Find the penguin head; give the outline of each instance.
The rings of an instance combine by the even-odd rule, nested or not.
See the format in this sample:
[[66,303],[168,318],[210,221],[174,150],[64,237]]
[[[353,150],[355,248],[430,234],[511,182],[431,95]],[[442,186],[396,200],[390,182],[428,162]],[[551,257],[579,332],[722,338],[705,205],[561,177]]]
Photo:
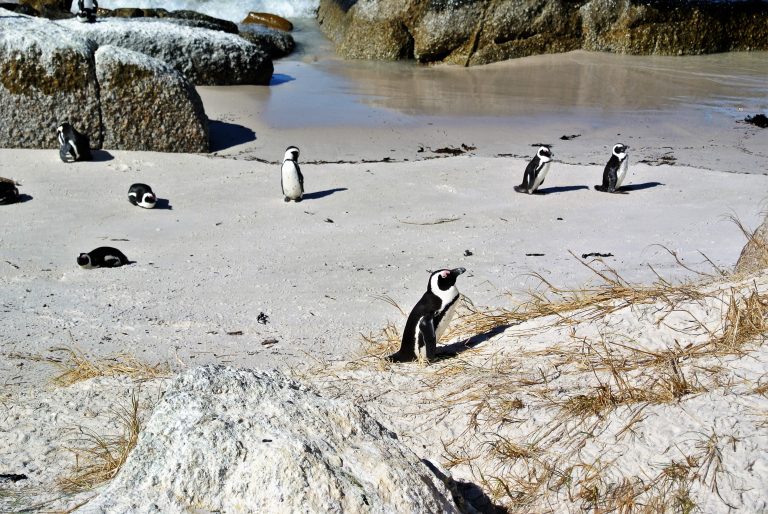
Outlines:
[[143,195],[141,200],[137,204],[141,207],[150,209],[155,207],[157,199],[153,193],[148,192]]
[[630,148],[626,145],[622,144],[616,144],[613,148],[613,155],[614,155],[622,161],[627,157],[628,149]]
[[92,267],[91,259],[89,255],[86,253],[80,253],[80,254],[77,258],[77,264],[81,266],[82,267],[87,268]]
[[289,146],[286,150],[284,156],[284,161],[290,160],[297,161],[299,156],[299,149],[295,146]]
[[550,162],[554,155],[549,147],[545,146],[541,146],[537,152],[537,156],[542,163]]
[[57,134],[63,134],[64,131],[71,127],[71,125],[67,122],[63,122],[58,126],[56,130]]
[[456,280],[458,276],[464,273],[466,269],[462,267],[458,268],[452,269],[443,269],[433,272],[430,277],[428,290],[439,294],[439,292],[448,290],[455,286]]

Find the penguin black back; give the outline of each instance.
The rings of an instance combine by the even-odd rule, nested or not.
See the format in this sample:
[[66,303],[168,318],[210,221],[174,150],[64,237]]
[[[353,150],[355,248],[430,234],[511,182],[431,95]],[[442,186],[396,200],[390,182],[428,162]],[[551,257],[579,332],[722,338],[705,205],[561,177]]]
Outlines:
[[142,183],[135,183],[130,186],[128,194],[128,199],[131,204],[144,208],[150,209],[156,207],[157,198],[150,186]]
[[57,135],[60,146],[59,154],[62,161],[65,162],[88,161],[92,160],[89,140],[87,136],[79,132],[67,121],[57,127]]
[[392,362],[407,362],[416,360],[423,352],[428,360],[434,359],[437,342],[451,320],[459,295],[458,290],[455,286],[457,277],[465,272],[464,268],[438,270],[430,275],[427,290],[411,311],[408,317],[403,333],[400,350],[387,358]]
[[89,252],[80,254],[77,259],[77,263],[82,267],[88,269],[103,267],[111,268],[125,265],[133,263],[119,250],[112,247],[99,247]]
[[14,181],[0,178],[0,205],[3,205],[15,203],[19,201],[19,192]]

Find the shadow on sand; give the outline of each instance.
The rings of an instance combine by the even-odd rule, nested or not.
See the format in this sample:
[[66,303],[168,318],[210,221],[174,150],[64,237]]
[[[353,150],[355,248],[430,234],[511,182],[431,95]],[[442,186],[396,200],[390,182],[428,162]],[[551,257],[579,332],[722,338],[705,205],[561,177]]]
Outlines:
[[114,156],[106,150],[92,150],[91,153],[93,162],[105,162],[113,160]]
[[289,75],[285,74],[276,73],[273,74],[269,84],[269,86],[275,86],[290,82],[295,80],[295,78]]
[[172,207],[168,199],[162,198],[157,198],[154,209],[171,210],[172,210]]
[[637,191],[665,185],[665,184],[658,182],[645,182],[647,183],[633,184],[627,185],[620,187],[620,191],[630,192],[633,191]]
[[534,194],[540,194],[544,195],[549,194],[553,194],[566,192],[587,189],[588,191],[589,187],[585,185],[575,185],[573,186],[561,186],[545,188],[541,188],[537,190]]
[[323,198],[332,194],[336,192],[345,191],[348,189],[346,188],[335,188],[331,189],[303,194],[303,200],[311,200]]
[[223,150],[256,140],[256,135],[254,131],[246,127],[239,125],[220,121],[210,120],[209,125],[210,151],[214,152]]

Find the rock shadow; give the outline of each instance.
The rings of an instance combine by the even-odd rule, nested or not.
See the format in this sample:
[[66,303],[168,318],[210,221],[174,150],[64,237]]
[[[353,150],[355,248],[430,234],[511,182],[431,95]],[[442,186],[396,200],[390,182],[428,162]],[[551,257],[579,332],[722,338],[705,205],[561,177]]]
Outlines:
[[114,156],[106,150],[91,150],[92,158],[92,162],[106,162],[114,160]]
[[289,82],[296,80],[294,77],[286,74],[276,73],[272,75],[269,86],[277,86]]
[[346,191],[348,188],[334,188],[326,190],[308,193],[304,194],[302,198],[304,200],[311,200],[323,198],[332,194],[342,191]]
[[249,128],[235,124],[213,120],[209,120],[209,131],[210,151],[213,152],[223,150],[246,143],[256,140],[256,135],[254,131]]
[[621,187],[618,191],[626,192],[637,191],[665,185],[665,184],[658,182],[645,182],[647,183],[634,184],[626,185]]
[[589,189],[589,187],[585,185],[575,185],[573,186],[560,186],[545,188],[541,188],[537,190],[534,194],[540,194],[544,195],[575,191],[580,190]]

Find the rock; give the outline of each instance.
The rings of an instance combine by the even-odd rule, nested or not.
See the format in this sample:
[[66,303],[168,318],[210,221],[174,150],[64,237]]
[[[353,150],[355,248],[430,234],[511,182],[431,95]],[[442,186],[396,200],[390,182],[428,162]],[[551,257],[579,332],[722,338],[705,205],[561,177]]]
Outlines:
[[[30,7],[35,10],[35,15],[51,19],[64,19],[73,17],[71,10],[72,0],[20,0],[19,4]],[[24,14],[29,14],[25,12]]]
[[734,271],[737,273],[750,273],[762,270],[768,268],[768,215],[761,225],[756,229],[743,248],[735,267]]
[[172,11],[165,17],[199,22],[202,27],[220,31],[232,34],[238,34],[238,27],[236,23],[230,21],[217,18],[193,11],[189,10],[175,10],[177,11]]
[[338,53],[347,58],[384,59],[414,58],[424,62],[448,62],[466,65],[483,64],[515,57],[583,49],[635,54],[694,54],[736,50],[768,50],[768,3],[755,0],[732,2],[705,0],[682,5],[672,0],[595,0],[576,2],[555,0],[320,0],[318,20],[327,36],[334,41]]
[[240,30],[239,35],[244,39],[256,45],[265,50],[270,57],[274,59],[286,56],[293,52],[295,48],[295,42],[293,37],[289,33],[279,30],[268,28],[264,26],[255,24],[248,25],[244,24],[239,26]]
[[458,512],[443,483],[389,431],[362,409],[347,400],[323,398],[277,372],[238,370],[221,366],[205,366],[185,372],[170,383],[140,435],[137,445],[116,477],[77,512],[87,513],[126,513],[141,510],[170,513],[194,512],[379,512],[440,513]]
[[100,125],[99,96],[93,57],[96,45],[81,34],[66,29],[49,20],[17,15],[5,10],[0,10],[0,147],[35,148],[58,148],[55,129],[62,122],[69,121],[90,138],[92,148],[100,148],[102,140]]
[[4,9],[15,13],[22,14],[29,16],[39,16],[39,12],[34,8],[28,5],[23,4],[0,2],[0,9]]
[[119,18],[104,18],[93,24],[83,24],[71,19],[57,23],[70,31],[79,33],[100,45],[113,45],[136,51],[164,61],[186,76],[193,84],[200,85],[269,84],[273,71],[272,61],[265,52],[255,45],[233,34],[184,26],[160,19],[148,18],[125,19]]
[[282,17],[270,13],[251,12],[242,20],[241,24],[258,24],[266,27],[291,32],[293,29],[293,24],[288,20]]
[[201,99],[191,83],[181,74],[164,62],[137,52],[109,45],[99,47],[95,54],[96,72],[100,89],[104,147],[118,149],[192,153],[209,151],[208,122]]

